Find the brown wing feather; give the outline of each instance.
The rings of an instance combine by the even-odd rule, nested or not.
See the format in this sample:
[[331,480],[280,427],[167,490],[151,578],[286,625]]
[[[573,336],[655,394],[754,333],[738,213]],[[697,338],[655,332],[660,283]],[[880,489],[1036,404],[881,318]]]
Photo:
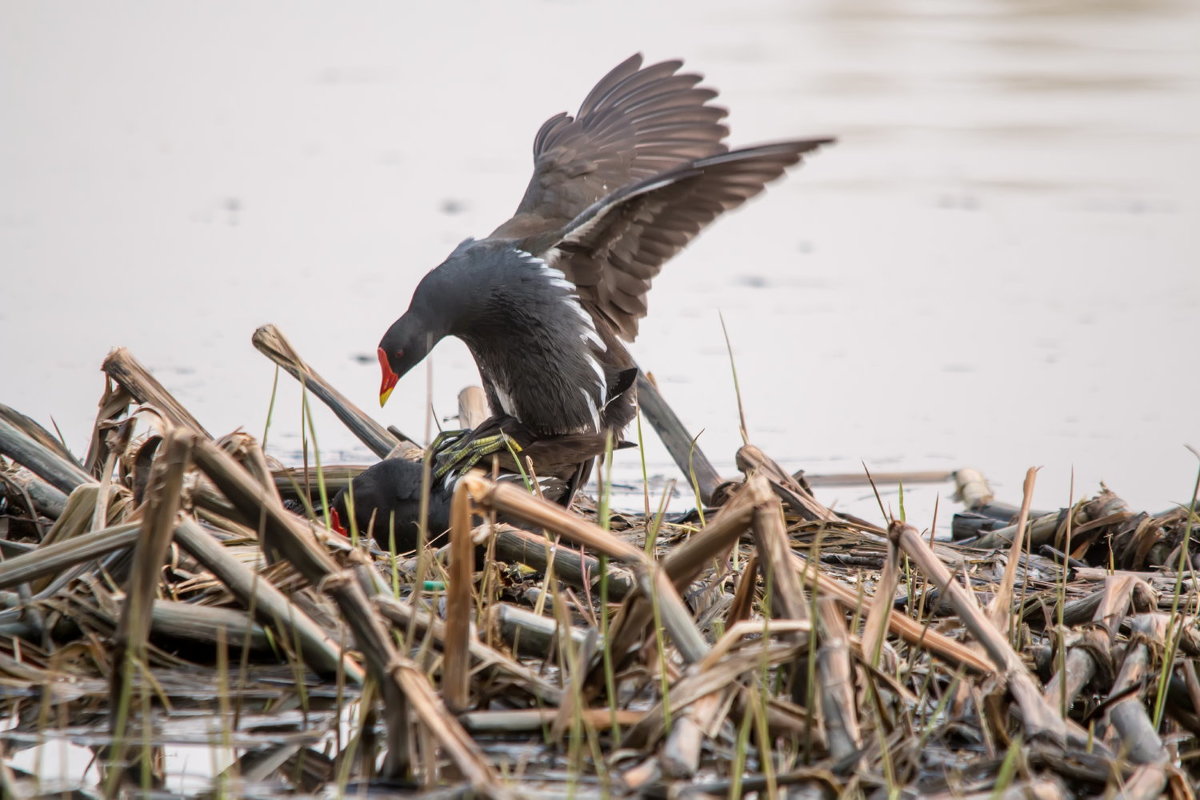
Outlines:
[[640,53],[615,66],[588,94],[574,118],[563,112],[545,121],[534,140],[534,173],[514,217],[494,231],[492,236],[507,238],[525,237],[561,228],[591,205],[623,186],[707,156],[727,151],[722,141],[729,131],[721,122],[727,110],[709,104],[718,94],[713,90],[697,86],[703,76],[679,72],[682,61],[668,61],[643,67]]
[[812,139],[758,146],[703,158],[620,190],[585,210],[560,231],[552,247],[559,255],[555,263],[577,286],[581,300],[628,342],[636,337],[638,320],[646,315],[646,294],[663,264],[685,246],[717,216],[736,207],[763,190],[767,183],[781,176],[787,168],[799,162],[804,154],[834,140]]

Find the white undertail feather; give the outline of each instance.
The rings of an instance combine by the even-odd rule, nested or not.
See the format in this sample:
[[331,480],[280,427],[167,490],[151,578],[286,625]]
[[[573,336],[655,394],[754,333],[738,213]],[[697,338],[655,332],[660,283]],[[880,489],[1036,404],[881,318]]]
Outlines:
[[495,391],[503,412],[510,415],[515,416],[516,412],[510,396],[505,389],[501,388],[498,384],[494,384],[493,387]]

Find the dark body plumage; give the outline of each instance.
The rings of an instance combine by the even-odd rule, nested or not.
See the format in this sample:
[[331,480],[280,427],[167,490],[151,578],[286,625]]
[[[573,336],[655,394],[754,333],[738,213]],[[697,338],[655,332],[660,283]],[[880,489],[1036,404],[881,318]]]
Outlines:
[[483,240],[468,239],[419,283],[407,312],[390,327],[379,345],[384,381],[380,399],[445,336],[457,336],[471,348],[494,414],[510,415],[541,436],[621,430],[634,416],[630,372],[634,365],[622,342],[636,338],[638,320],[646,314],[646,293],[662,265],[722,212],[735,208],[828,139],[795,140],[730,151],[724,143],[726,110],[709,104],[717,93],[699,86],[700,75],[679,72],[682,62],[670,61],[642,68],[637,54],[608,73],[587,96],[575,118],[562,113],[544,122],[534,141],[535,171],[514,217]]
[[[371,535],[379,543],[386,546],[394,540],[398,552],[412,551],[418,544],[423,466],[422,462],[390,457],[377,463],[354,478],[349,489],[340,491],[329,506],[336,514],[337,527],[348,536],[352,519],[362,535]],[[539,436],[512,417],[497,414],[467,434],[468,438],[488,437],[504,431],[517,453],[530,458],[538,470],[539,493],[548,500],[557,501],[569,496],[576,489],[574,479],[579,464],[605,452],[607,438],[598,432],[546,437]],[[427,515],[427,542],[435,546],[447,543],[444,534],[449,526],[449,511],[454,482],[448,480],[436,480],[431,483]],[[506,447],[495,455],[499,472],[517,477],[521,471]],[[490,468],[493,460],[489,457],[483,466]],[[436,469],[440,464],[435,456],[432,467]],[[617,443],[618,448],[632,445]]]

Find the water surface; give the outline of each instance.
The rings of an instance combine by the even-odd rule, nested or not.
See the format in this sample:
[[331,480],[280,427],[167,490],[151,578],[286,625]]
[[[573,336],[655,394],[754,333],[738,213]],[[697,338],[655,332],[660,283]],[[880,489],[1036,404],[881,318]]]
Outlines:
[[[731,468],[738,437],[735,397],[718,312],[730,332],[752,439],[786,466],[814,471],[982,468],[1005,498],[1016,498],[1025,467],[1040,465],[1038,505],[1064,503],[1073,469],[1077,495],[1107,483],[1137,507],[1161,508],[1188,497],[1197,463],[1182,444],[1200,445],[1200,379],[1194,366],[1200,303],[1200,8],[1191,2],[914,2],[586,3],[525,1],[505,4],[109,4],[5,3],[0,34],[0,293],[0,400],[59,427],[75,449],[84,450],[102,383],[97,368],[110,346],[126,345],[214,432],[263,429],[274,370],[248,343],[255,326],[276,322],[311,363],[365,409],[378,407],[374,346],[421,276],[466,235],[482,235],[510,214],[528,178],[531,136],[545,116],[574,107],[597,78],[631,52],[685,58],[723,92],[736,143],[829,133],[841,139],[761,200],[719,224],[664,270],[634,352],[719,466]],[[429,394],[438,413],[451,413],[457,389],[477,379],[465,347],[447,341],[435,351]],[[425,425],[426,375],[413,372],[378,418],[420,436]],[[287,461],[299,453],[300,402],[289,380],[280,392],[268,447]],[[367,460],[367,454],[329,414],[317,415],[318,437],[326,461]],[[911,489],[909,511],[927,523],[939,486]],[[864,491],[833,488],[821,497],[862,508]],[[646,450],[652,472],[672,473],[666,454],[654,442]],[[638,474],[637,454],[621,454],[620,475]]]

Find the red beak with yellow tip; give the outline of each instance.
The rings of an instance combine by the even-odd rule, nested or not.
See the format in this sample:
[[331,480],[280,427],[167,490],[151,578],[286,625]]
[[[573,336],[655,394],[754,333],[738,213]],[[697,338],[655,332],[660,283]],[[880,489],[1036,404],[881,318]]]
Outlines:
[[382,347],[378,349],[378,357],[381,368],[382,378],[380,393],[380,403],[381,407],[385,405],[400,377],[392,370],[388,361],[387,355]]

